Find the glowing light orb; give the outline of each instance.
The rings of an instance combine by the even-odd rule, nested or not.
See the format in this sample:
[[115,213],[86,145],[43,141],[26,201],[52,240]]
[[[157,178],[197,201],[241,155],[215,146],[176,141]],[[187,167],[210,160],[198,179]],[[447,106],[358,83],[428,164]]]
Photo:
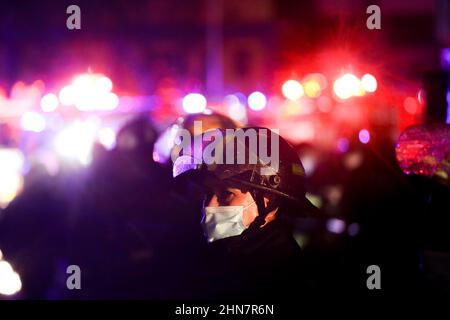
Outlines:
[[301,98],[304,94],[304,89],[300,82],[299,82],[295,80],[288,80],[283,84],[282,88],[282,92],[285,97],[290,100],[297,100]]
[[17,293],[21,290],[22,286],[21,280],[19,275],[14,271],[12,267],[7,261],[1,260],[0,263],[0,294],[5,295],[13,295]]
[[266,107],[267,101],[267,100],[264,94],[258,91],[254,91],[256,92],[251,93],[248,98],[248,104],[249,108],[255,111],[259,111],[264,109]]
[[46,121],[43,115],[40,114],[35,112],[27,112],[22,115],[21,120],[21,126],[23,130],[27,131],[38,132],[42,132],[46,127]]
[[353,74],[347,73],[339,78],[334,82],[333,89],[337,97],[344,100],[352,97],[353,96],[359,96],[364,94],[364,89],[362,88],[360,80]]
[[62,88],[59,93],[59,99],[62,105],[71,105],[75,104],[76,98],[75,91],[72,85],[70,85]]
[[319,96],[320,96],[321,91],[321,87],[319,83],[315,80],[309,80],[304,83],[304,90],[306,95],[311,98],[315,98]]
[[57,108],[59,104],[58,97],[54,94],[52,93],[48,93],[42,97],[40,105],[41,105],[41,109],[45,112],[51,112],[57,109]]
[[202,94],[196,93],[191,93],[189,94],[188,94],[183,98],[182,105],[185,112],[190,114],[203,112],[206,108],[207,104],[207,100],[206,99]]
[[359,139],[361,143],[366,144],[370,141],[370,134],[368,130],[364,129],[361,129],[359,133]]
[[115,131],[111,128],[107,127],[104,127],[99,130],[98,135],[98,139],[101,144],[107,149],[109,150],[113,148],[116,142],[116,135]]
[[361,79],[361,84],[365,91],[370,92],[375,92],[377,88],[377,81],[375,77],[373,75],[369,74],[365,74]]

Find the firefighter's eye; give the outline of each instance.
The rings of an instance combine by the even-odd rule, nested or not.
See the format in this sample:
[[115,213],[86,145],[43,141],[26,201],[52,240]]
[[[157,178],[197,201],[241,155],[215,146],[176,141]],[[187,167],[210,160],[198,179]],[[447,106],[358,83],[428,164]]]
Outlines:
[[212,192],[206,192],[204,195],[203,202],[205,203],[209,203],[213,197],[214,195],[214,193]]
[[233,198],[234,194],[233,192],[226,190],[220,190],[217,195],[219,199],[219,203],[220,202],[230,201]]

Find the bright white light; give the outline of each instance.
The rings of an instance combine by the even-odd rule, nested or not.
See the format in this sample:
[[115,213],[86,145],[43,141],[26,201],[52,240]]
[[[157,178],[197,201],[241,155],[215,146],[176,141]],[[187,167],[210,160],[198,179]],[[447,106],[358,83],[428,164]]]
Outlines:
[[57,109],[59,103],[58,98],[55,94],[51,93],[47,93],[49,94],[44,95],[41,100],[41,109],[45,112],[51,112]]
[[294,80],[288,80],[283,84],[282,88],[282,92],[285,97],[290,100],[297,100],[301,98],[304,94],[304,90],[303,87],[298,81]]
[[247,121],[247,112],[245,106],[239,103],[240,104],[236,104],[229,107],[228,113],[231,119],[238,121],[242,123],[246,123]]
[[113,85],[112,81],[107,77],[105,76],[101,76],[103,77],[98,78],[95,82],[96,89],[100,92],[104,93],[108,93],[112,91]]
[[373,75],[369,74],[365,74],[362,78],[361,80],[361,84],[365,91],[370,92],[375,92],[377,88],[377,81],[375,77]]
[[75,105],[76,109],[80,111],[92,111],[96,109],[101,101],[101,100],[98,96],[94,96],[86,95],[84,96],[79,96]]
[[335,81],[333,88],[336,95],[338,97],[341,99],[347,99],[353,96],[359,96],[364,94],[364,89],[362,88],[360,80],[353,74],[347,73],[342,76]]
[[35,112],[27,112],[22,115],[21,120],[21,126],[23,130],[28,131],[36,132],[40,132],[44,130],[46,126],[46,121],[43,115],[40,114]]
[[0,294],[5,295],[11,295],[15,294],[21,290],[22,284],[19,275],[15,272],[10,264],[6,261],[2,260],[0,263]]
[[113,148],[115,144],[116,140],[116,135],[115,131],[111,128],[107,127],[104,127],[99,130],[98,135],[98,139],[101,144],[107,149],[109,150]]
[[0,149],[0,162],[1,164],[0,169],[0,173],[7,171],[21,171],[24,163],[24,156],[20,150],[19,149],[7,148],[3,148],[5,149]]
[[0,175],[0,208],[6,207],[16,196],[19,192],[23,185],[23,178],[21,174],[17,172],[2,172]]
[[247,121],[247,111],[245,107],[240,101],[238,97],[234,95],[227,95],[224,100],[225,103],[228,107],[228,114],[230,118],[236,121],[238,121],[242,123],[246,123]]
[[71,125],[60,132],[55,139],[55,147],[58,154],[66,158],[78,160],[81,164],[86,165],[90,163],[92,154],[91,153],[93,144],[96,137],[96,132],[95,123],[92,121],[86,121],[84,122],[76,122]]
[[255,111],[259,111],[264,109],[266,106],[267,101],[265,96],[263,93],[256,91],[252,93],[251,93],[248,98],[248,104],[250,108],[251,109]]
[[14,272],[13,268],[12,267],[7,261],[1,260],[0,263],[0,275],[8,274]]
[[93,76],[89,74],[85,74],[83,75],[77,76],[73,82],[73,86],[78,90],[76,91],[90,91],[94,90],[95,81],[94,80]]
[[76,101],[76,96],[74,87],[71,85],[67,86],[66,86],[61,89],[59,93],[59,99],[62,105],[74,105]]
[[63,89],[60,94],[62,102],[69,105],[74,104],[77,109],[81,111],[106,110],[113,110],[119,106],[119,99],[117,95],[111,92],[113,86],[112,82],[108,77],[98,74],[85,74],[76,77],[71,86]]
[[112,110],[116,109],[119,105],[119,100],[118,96],[114,93],[109,93],[105,96],[103,108],[104,107],[107,110]]
[[194,113],[199,113],[203,112],[206,108],[207,104],[207,100],[206,99],[202,94],[196,93],[190,93],[184,97],[182,103],[184,111],[191,114]]

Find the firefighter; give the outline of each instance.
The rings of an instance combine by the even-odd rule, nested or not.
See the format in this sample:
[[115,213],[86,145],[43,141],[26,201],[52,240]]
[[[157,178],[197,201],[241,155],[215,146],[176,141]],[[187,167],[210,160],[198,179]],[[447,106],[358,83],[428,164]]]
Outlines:
[[[280,297],[286,286],[297,286],[299,290],[304,290],[309,286],[302,272],[302,251],[292,235],[292,221],[297,217],[308,215],[320,215],[319,211],[305,198],[305,172],[297,153],[283,138],[266,128],[250,127],[233,130],[217,130],[206,132],[201,136],[202,146],[201,150],[184,150],[174,163],[173,174],[177,182],[189,188],[195,187],[203,196],[202,218],[201,223],[206,240],[209,244],[208,249],[199,264],[196,286],[200,292],[196,297],[219,298],[237,298]],[[271,149],[270,162],[267,156],[269,150],[263,149]],[[212,153],[213,143],[215,149]]]

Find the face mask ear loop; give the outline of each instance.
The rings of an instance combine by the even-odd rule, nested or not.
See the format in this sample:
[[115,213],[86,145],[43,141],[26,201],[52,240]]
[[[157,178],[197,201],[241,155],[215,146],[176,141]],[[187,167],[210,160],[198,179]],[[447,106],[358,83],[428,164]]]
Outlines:
[[256,204],[256,201],[254,201],[252,202],[243,208],[243,210],[245,210],[254,204]]

